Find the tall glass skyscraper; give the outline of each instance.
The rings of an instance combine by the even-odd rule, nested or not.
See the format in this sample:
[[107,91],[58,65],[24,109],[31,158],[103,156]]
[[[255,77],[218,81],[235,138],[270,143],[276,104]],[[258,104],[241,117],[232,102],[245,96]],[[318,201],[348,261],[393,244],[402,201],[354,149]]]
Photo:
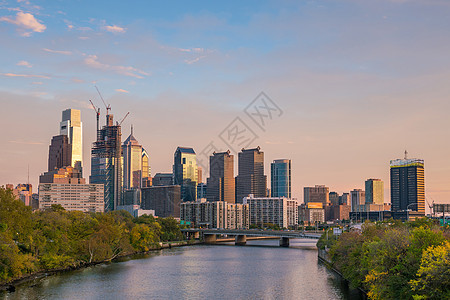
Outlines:
[[271,197],[284,197],[291,198],[291,160],[287,159],[280,159],[278,160],[274,160],[271,165]]
[[234,156],[230,154],[229,149],[227,152],[223,152],[219,153],[214,152],[212,156],[210,156],[210,176],[207,180],[207,201],[224,201],[228,203],[235,203],[235,189],[234,166]]
[[82,173],[83,162],[82,149],[83,151],[82,142],[82,128],[81,115],[80,110],[74,109],[67,109],[62,112],[62,120],[60,123],[60,135],[66,135],[71,148],[71,166],[78,170]]
[[403,211],[410,210],[425,214],[425,194],[424,171],[424,160],[418,159],[407,159],[405,154],[405,159],[392,160],[390,163],[391,197],[392,211]]
[[123,181],[124,179],[123,185],[124,189],[141,188],[142,180],[142,158],[143,156],[142,151],[143,151],[142,147],[133,135],[133,128],[131,128],[131,133],[128,138],[124,142],[122,147],[123,157]]
[[197,192],[198,172],[196,157],[195,151],[191,148],[182,147],[178,147],[175,152],[174,155],[173,176],[175,185],[181,185],[181,197],[182,201],[195,201]]

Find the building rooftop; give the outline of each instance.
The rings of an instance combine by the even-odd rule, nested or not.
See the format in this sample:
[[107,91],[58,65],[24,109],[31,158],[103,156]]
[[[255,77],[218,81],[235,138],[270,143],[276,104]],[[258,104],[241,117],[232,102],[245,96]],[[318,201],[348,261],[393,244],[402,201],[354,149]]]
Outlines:
[[183,147],[178,147],[176,151],[181,151],[179,152],[184,153],[195,154],[195,152],[193,148]]

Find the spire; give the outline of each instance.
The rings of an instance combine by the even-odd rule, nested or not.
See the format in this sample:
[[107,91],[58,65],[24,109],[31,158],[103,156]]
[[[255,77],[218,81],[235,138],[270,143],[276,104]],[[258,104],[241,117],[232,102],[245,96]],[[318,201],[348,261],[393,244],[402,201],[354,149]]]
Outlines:
[[133,135],[133,125],[131,123],[131,135]]
[[404,159],[407,160],[408,158],[408,153],[406,149],[404,153],[405,155]]

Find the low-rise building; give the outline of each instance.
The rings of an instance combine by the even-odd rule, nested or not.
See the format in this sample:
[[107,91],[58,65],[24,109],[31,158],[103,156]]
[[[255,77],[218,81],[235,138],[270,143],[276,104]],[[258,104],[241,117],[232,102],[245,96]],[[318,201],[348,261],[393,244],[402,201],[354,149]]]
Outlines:
[[301,221],[306,225],[312,225],[317,223],[321,223],[325,222],[325,211],[323,207],[323,203],[319,202],[308,202],[310,203],[300,205],[299,208],[300,221]]

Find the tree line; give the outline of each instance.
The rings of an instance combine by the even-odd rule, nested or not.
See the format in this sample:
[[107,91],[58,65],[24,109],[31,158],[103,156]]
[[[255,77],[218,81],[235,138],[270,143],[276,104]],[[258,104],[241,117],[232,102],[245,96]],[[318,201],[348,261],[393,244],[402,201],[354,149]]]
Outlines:
[[353,288],[359,287],[366,291],[369,299],[450,299],[450,231],[448,227],[443,227],[433,220],[424,218],[413,222],[390,221],[373,223],[367,222],[362,225],[362,230],[352,230],[345,232],[338,238],[332,235],[332,230],[322,236],[318,243],[319,248],[329,248],[332,266],[341,272]]
[[93,263],[109,261],[119,256],[148,251],[160,247],[160,242],[184,240],[177,221],[173,218],[156,218],[146,215],[135,218],[125,211],[114,211],[106,213],[85,213],[77,211],[67,211],[57,204],[48,210],[32,212],[30,207],[24,205],[22,201],[16,199],[11,190],[0,187],[0,284],[4,284],[21,277],[41,271],[71,268],[76,268]]

